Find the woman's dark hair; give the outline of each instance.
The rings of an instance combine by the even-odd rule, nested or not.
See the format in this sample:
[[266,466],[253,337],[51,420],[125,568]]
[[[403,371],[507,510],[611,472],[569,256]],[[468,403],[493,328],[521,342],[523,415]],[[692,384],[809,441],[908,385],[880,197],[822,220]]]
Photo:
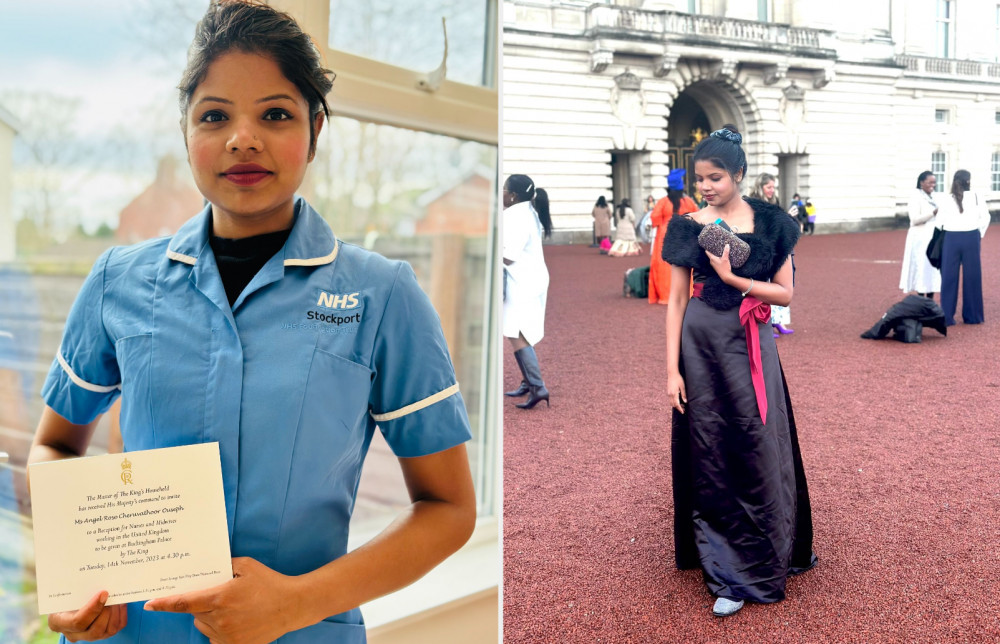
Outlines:
[[722,129],[714,131],[711,135],[703,139],[694,149],[693,162],[705,160],[726,171],[735,181],[737,172],[741,174],[740,182],[746,177],[747,163],[745,154],[741,146],[742,138],[735,125],[725,124]]
[[673,212],[676,216],[680,208],[680,203],[681,199],[684,195],[684,191],[680,189],[668,189],[668,197],[673,206]]
[[549,207],[549,201],[547,193],[544,189],[538,188],[535,192],[535,196],[532,203],[537,213],[544,232],[544,236],[547,238],[551,237],[552,225]]
[[310,154],[314,151],[316,143],[315,116],[323,111],[328,119],[331,111],[326,97],[332,87],[334,73],[323,67],[320,53],[312,40],[289,14],[279,11],[256,0],[214,0],[197,26],[194,38],[188,50],[188,61],[178,88],[180,93],[181,127],[185,129],[190,100],[197,87],[204,79],[211,64],[219,57],[232,51],[264,56],[274,61],[288,80],[295,85],[310,107]]
[[602,194],[597,200],[596,205],[597,207],[601,207],[603,208],[607,207],[607,203],[605,198]]
[[930,176],[934,176],[932,172],[928,170],[925,170],[918,175],[917,183],[915,187],[919,189],[923,188],[921,184]]
[[964,212],[963,205],[963,196],[964,192],[970,190],[970,185],[971,175],[969,171],[960,169],[955,173],[950,191],[958,205],[960,213]]
[[630,203],[628,198],[623,198],[616,210],[616,214],[615,216],[616,222],[616,226],[619,221],[624,220],[625,216],[625,209],[630,207]]
[[532,179],[526,175],[515,174],[509,176],[504,184],[504,188],[515,196],[515,203],[530,201],[536,212],[543,229],[545,238],[551,237],[552,225],[549,207],[549,200],[546,191],[540,188],[536,188]]

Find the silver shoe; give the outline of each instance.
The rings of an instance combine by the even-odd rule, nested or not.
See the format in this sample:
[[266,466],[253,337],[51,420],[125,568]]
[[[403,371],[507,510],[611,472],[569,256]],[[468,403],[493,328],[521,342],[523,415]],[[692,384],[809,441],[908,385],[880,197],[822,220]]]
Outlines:
[[722,597],[719,597],[716,601],[712,611],[714,616],[723,617],[730,616],[738,612],[744,605],[744,600],[736,600],[736,601]]

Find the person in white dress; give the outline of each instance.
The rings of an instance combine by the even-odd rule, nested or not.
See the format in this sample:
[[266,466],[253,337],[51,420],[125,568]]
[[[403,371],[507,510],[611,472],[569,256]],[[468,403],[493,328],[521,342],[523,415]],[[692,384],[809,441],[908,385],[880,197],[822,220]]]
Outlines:
[[552,228],[546,191],[536,187],[530,177],[516,174],[508,177],[503,188],[503,238],[504,294],[502,332],[509,342],[523,377],[520,387],[504,394],[512,397],[529,396],[525,402],[516,405],[521,408],[530,409],[544,399],[549,406],[549,393],[544,384],[534,346],[544,337],[544,319],[549,276],[543,255],[542,236],[550,237]]
[[906,238],[899,288],[905,293],[915,292],[920,295],[932,298],[934,293],[941,292],[941,272],[932,266],[927,258],[927,249],[933,235],[938,208],[933,195],[936,185],[936,177],[929,171],[924,171],[918,176],[917,188],[910,197],[907,210],[910,222],[910,226]]

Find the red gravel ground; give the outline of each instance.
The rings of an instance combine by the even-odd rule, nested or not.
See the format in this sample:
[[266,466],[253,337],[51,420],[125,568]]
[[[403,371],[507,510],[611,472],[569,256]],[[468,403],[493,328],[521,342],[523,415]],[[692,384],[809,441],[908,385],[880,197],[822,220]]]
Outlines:
[[[812,501],[818,568],[789,580],[787,600],[773,605],[749,605],[733,618],[716,619],[699,571],[676,571],[673,560],[668,401],[665,394],[665,308],[621,295],[624,268],[646,264],[647,257],[614,259],[581,246],[546,247],[551,278],[545,339],[536,347],[553,406],[524,411],[504,401],[504,642],[767,642],[1000,642],[1000,364],[1000,227],[994,226],[983,242],[986,324],[950,327],[947,339],[928,329],[921,345],[859,339],[902,294],[897,290],[905,231],[807,237],[799,243],[791,335],[777,341],[789,384]],[[506,345],[503,384],[510,390],[521,378]]]

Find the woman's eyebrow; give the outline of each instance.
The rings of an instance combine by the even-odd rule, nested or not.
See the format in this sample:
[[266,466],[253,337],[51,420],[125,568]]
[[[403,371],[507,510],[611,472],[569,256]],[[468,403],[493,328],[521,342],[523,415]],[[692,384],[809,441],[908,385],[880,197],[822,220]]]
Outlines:
[[234,104],[230,100],[219,97],[211,96],[206,96],[197,101],[194,105],[199,105],[205,102],[217,102],[227,104]]
[[[274,94],[258,99],[255,103],[261,103],[276,100],[282,100],[282,99],[294,102],[294,98],[286,94]],[[196,105],[206,102],[215,102],[232,105],[233,101],[219,97],[213,96],[206,96],[197,101]]]
[[274,95],[270,95],[257,100],[256,103],[261,103],[274,100],[278,100],[283,99],[288,100],[294,102],[295,100],[294,98],[286,94],[276,94]]

